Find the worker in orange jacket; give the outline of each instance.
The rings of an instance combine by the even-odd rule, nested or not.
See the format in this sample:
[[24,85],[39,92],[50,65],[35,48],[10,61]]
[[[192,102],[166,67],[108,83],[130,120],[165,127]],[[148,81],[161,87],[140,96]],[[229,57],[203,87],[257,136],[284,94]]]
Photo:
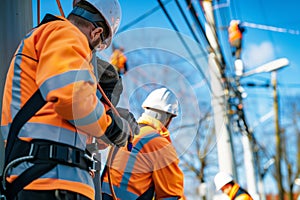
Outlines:
[[[28,34],[21,42],[12,60],[7,76],[3,97],[1,131],[10,149],[6,149],[5,189],[8,199],[61,199],[94,199],[94,188],[92,178],[89,174],[91,159],[85,152],[87,135],[98,138],[105,137],[109,142],[123,147],[127,142],[128,132],[121,130],[129,124],[123,119],[112,114],[111,110],[106,110],[96,93],[97,87],[97,82],[91,60],[93,51],[107,48],[111,43],[112,38],[116,32],[120,23],[120,6],[117,0],[87,0],[77,3],[67,19],[47,14],[40,24]],[[42,100],[47,103],[24,124],[15,140],[10,140],[9,130],[12,122],[30,97],[39,92]]]
[[242,40],[243,36],[244,28],[240,22],[239,20],[231,20],[230,24],[228,28],[229,42],[231,46],[235,48],[235,55],[236,59],[240,59],[241,58],[242,44]]
[[253,199],[247,191],[242,188],[234,181],[232,176],[229,174],[224,172],[220,172],[216,174],[214,178],[214,182],[217,190],[222,190],[222,192],[228,196],[230,200],[253,200]]
[[178,160],[176,152],[172,144],[168,127],[172,120],[178,113],[178,102],[174,94],[169,90],[165,88],[160,88],[151,92],[143,103],[144,112],[138,120],[140,127],[140,133],[134,139],[132,152],[120,149],[113,160],[109,173],[107,171],[103,174],[102,193],[102,200],[113,200],[108,176],[111,175],[111,183],[117,198],[121,200],[147,199],[152,200],[153,198],[158,199],[183,199],[183,174],[178,165]]
[[119,74],[124,75],[127,71],[127,58],[124,53],[124,48],[122,47],[118,48],[113,48],[113,52],[110,58],[110,60],[111,64],[115,66]]

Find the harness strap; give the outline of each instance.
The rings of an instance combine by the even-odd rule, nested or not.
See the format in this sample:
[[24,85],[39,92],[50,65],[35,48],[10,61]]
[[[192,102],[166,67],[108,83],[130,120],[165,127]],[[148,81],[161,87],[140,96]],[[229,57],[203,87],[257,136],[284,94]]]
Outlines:
[[35,164],[31,167],[26,170],[11,183],[7,183],[6,194],[7,199],[10,200],[10,199],[13,200],[18,193],[19,192],[27,185],[47,172],[54,168],[57,164],[58,163],[53,162],[51,163],[41,163]]
[[37,90],[33,95],[25,104],[16,115],[13,120],[11,124],[7,140],[7,144],[5,152],[5,167],[8,163],[9,157],[14,145],[20,130],[23,125],[39,110],[46,104],[46,102],[42,97],[40,90]]
[[[22,126],[39,110],[45,105],[46,101],[42,97],[40,90],[37,90],[31,98],[24,105],[14,118],[10,127],[5,155],[5,161],[4,170],[8,164],[14,160],[23,156],[33,156],[33,161],[34,165],[26,170],[11,183],[6,183],[7,187],[5,193],[8,199],[13,199],[16,194],[31,182],[54,168],[58,164],[62,164],[81,168],[87,170],[96,170],[101,168],[101,164],[90,157],[84,151],[74,147],[50,141],[42,140],[33,140],[30,142],[23,141],[18,138],[18,134]],[[5,176],[4,172],[2,176]]]
[[141,196],[136,199],[139,200],[152,200],[154,195],[155,190],[154,192],[154,186],[151,186],[149,189],[144,192]]
[[[40,90],[37,90],[32,96],[25,104],[16,115],[13,120],[10,126],[9,135],[8,133],[7,143],[5,151],[5,159],[4,170],[8,164],[11,160],[10,156],[12,151],[15,147],[16,142],[19,141],[18,136],[20,130],[23,125],[39,110],[47,103],[42,97]],[[20,175],[13,183],[6,183],[8,187],[6,189],[5,194],[8,199],[13,199],[16,194],[30,182],[48,171],[42,170],[43,171],[36,170],[40,172],[38,173],[28,175],[28,170],[30,173],[30,168],[24,172],[24,176]],[[43,168],[52,168],[56,165],[46,164],[48,166]],[[24,150],[20,149],[20,153]],[[25,176],[25,179],[21,178]],[[5,176],[4,172],[2,175]],[[15,149],[19,149],[18,147]]]
[[100,163],[93,163],[88,154],[89,153],[80,149],[64,144],[57,143],[52,141],[37,139],[32,140],[31,142],[27,142],[17,139],[14,146],[13,150],[11,153],[11,161],[21,157],[29,156],[33,156],[33,160],[30,160],[30,162],[35,163],[39,163],[40,161],[44,161],[49,162],[54,161],[57,163],[80,168],[88,171],[91,169],[100,170]]
[[[4,191],[2,180],[0,188],[8,199],[12,199],[27,185],[52,169],[59,163],[78,167],[92,170],[96,167],[93,158],[87,156],[90,162],[83,162],[83,159],[86,154],[83,155],[84,151],[80,150],[77,150],[73,147],[55,144],[53,144],[50,140],[43,151],[41,147],[32,143],[28,143],[21,141],[18,137],[19,132],[23,125],[43,107],[46,103],[39,89],[30,97],[30,98],[14,117],[9,130],[5,152],[4,170],[15,158],[20,158],[20,154],[24,154],[24,152],[28,155],[34,153],[36,158],[34,158],[34,165],[26,170],[21,174],[11,183],[6,183],[6,190]],[[48,14],[38,26],[53,21],[61,19],[49,14]],[[42,155],[47,155],[45,160],[41,159]],[[93,163],[91,168],[88,164],[85,163]],[[2,177],[7,174],[2,173]],[[4,196],[0,194],[1,198]],[[84,163],[82,167],[82,163]]]

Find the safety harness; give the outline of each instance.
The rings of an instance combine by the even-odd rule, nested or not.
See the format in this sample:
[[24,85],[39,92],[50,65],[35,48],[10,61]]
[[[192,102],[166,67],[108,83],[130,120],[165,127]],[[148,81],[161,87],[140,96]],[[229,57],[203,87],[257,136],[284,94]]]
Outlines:
[[[38,139],[34,139],[30,142],[23,141],[18,138],[18,134],[22,126],[39,110],[47,103],[42,97],[40,90],[37,90],[16,115],[11,124],[8,136],[5,154],[5,159],[4,170],[2,174],[1,186],[4,196],[1,198],[12,199],[27,185],[52,169],[58,164],[61,164],[80,168],[89,171],[95,171],[100,169],[101,163],[89,156],[88,152],[69,145],[59,143],[47,140]],[[10,183],[6,181],[6,176],[9,169],[24,161],[27,161],[34,164],[26,170],[13,181]]]
[[[69,145],[59,143],[47,140],[38,139],[34,139],[30,142],[23,141],[18,138],[18,134],[23,125],[39,110],[47,103],[42,97],[40,90],[37,90],[31,98],[24,105],[14,118],[11,124],[7,140],[7,144],[5,152],[5,160],[4,169],[1,177],[0,178],[1,182],[0,187],[0,200],[5,199],[14,199],[17,194],[27,185],[52,169],[58,164],[61,164],[80,168],[92,172],[100,172],[101,164],[97,159],[86,150],[84,151]],[[16,178],[12,183],[7,182],[6,177],[7,173],[11,168],[24,161],[32,163],[33,165]],[[38,26],[53,21],[61,19],[50,14],[47,14]],[[118,114],[117,111],[108,99],[98,83],[98,88],[116,114]],[[131,150],[133,137],[132,130],[129,135],[127,147],[129,151]],[[116,148],[111,148],[111,153],[118,150],[113,150]],[[108,174],[110,175],[108,166]],[[117,199],[115,195],[113,199]],[[112,189],[112,193],[114,194],[113,188]]]
[[[10,126],[5,152],[5,159],[3,171],[1,179],[0,194],[0,199],[14,199],[17,194],[27,185],[52,169],[59,164],[66,165],[94,172],[101,170],[101,163],[92,157],[87,150],[83,150],[69,145],[47,140],[39,139],[34,139],[29,142],[21,140],[18,137],[19,132],[23,125],[38,111],[47,103],[43,98],[39,89],[38,89],[19,111],[14,118]],[[33,165],[20,174],[13,182],[9,183],[6,179],[7,174],[10,169],[24,161],[32,163]],[[39,26],[50,21],[62,20],[52,15],[47,14]]]

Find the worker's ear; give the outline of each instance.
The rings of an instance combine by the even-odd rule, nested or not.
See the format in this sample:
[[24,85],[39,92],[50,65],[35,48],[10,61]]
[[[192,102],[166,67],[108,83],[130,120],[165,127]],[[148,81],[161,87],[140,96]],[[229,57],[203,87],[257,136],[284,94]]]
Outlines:
[[90,34],[92,41],[96,41],[99,40],[100,37],[103,32],[103,28],[102,27],[98,27],[94,29],[93,29]]

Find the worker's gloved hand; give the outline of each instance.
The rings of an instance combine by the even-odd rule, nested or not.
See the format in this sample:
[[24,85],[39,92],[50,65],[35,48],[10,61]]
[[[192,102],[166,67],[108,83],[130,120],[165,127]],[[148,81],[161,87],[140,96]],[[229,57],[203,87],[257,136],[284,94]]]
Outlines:
[[106,143],[109,144],[114,144],[119,147],[125,146],[127,142],[130,135],[129,123],[124,119],[114,114],[113,114],[111,110],[108,110],[106,113],[112,118],[112,122],[109,127],[108,126],[104,134],[104,135],[99,138],[100,139]]
[[140,134],[139,133],[139,126],[134,116],[128,109],[118,107],[116,108],[121,117],[126,120],[129,124],[130,127],[133,134],[134,135]]
[[[111,103],[115,106],[119,103],[120,96],[123,90],[123,86],[121,78],[113,65],[97,57],[97,70],[99,78],[98,82],[101,87]],[[101,100],[101,101],[109,105],[109,104],[103,96],[102,95]]]

